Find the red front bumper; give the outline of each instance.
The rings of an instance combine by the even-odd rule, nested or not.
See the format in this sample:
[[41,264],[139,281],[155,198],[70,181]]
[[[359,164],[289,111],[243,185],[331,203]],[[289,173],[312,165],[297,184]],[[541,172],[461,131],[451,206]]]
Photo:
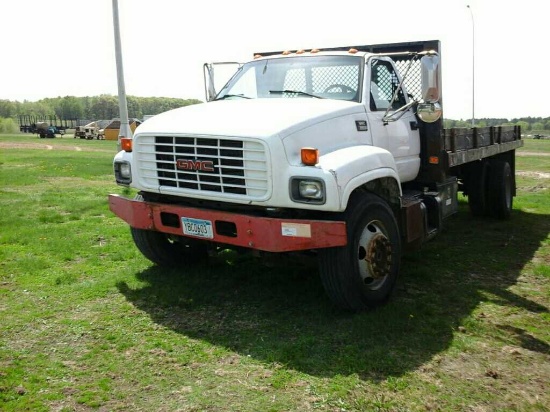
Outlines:
[[[182,217],[206,220],[211,221],[213,228],[213,238],[207,240],[218,243],[226,244],[272,252],[294,251],[347,245],[346,224],[342,221],[301,220],[258,217],[211,210],[207,210],[133,200],[116,195],[109,195],[109,207],[114,213],[134,228],[153,230],[164,233],[191,237],[195,236],[184,235],[181,221]],[[228,226],[232,229],[230,234],[222,233]]]

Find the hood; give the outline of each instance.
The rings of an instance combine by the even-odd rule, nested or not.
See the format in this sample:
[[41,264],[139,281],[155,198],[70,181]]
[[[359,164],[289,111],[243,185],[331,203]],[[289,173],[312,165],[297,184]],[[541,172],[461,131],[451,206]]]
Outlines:
[[338,117],[359,113],[365,113],[363,105],[353,102],[338,100],[302,98],[275,98],[267,99],[225,100],[182,107],[154,116],[139,126],[135,133],[179,133],[201,135],[211,135],[241,137],[267,137],[277,135],[282,138],[314,124]]

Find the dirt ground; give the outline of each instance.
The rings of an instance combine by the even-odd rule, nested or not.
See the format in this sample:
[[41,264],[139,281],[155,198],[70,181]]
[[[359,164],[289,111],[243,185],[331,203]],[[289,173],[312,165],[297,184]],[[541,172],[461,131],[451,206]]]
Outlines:
[[33,149],[52,150],[77,151],[98,151],[102,152],[109,151],[104,149],[91,147],[85,147],[65,145],[50,145],[42,143],[22,143],[4,142],[0,142],[0,149]]

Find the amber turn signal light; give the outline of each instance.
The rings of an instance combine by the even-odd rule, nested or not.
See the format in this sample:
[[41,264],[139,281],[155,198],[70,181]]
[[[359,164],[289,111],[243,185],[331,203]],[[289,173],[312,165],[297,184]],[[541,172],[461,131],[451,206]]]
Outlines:
[[301,151],[301,159],[302,163],[309,166],[313,166],[317,164],[319,160],[319,153],[318,149],[314,148],[302,148]]
[[121,145],[121,149],[127,152],[132,152],[132,150],[133,140],[130,138],[121,138],[120,141]]

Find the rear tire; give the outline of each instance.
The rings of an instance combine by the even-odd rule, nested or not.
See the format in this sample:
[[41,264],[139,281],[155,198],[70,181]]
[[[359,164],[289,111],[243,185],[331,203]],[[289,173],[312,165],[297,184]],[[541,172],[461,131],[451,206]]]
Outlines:
[[319,267],[321,280],[328,296],[339,307],[345,310],[358,311],[378,306],[386,302],[390,296],[396,283],[399,271],[401,248],[398,227],[392,211],[385,201],[372,193],[357,193],[351,199],[345,214],[347,229],[348,244],[342,247],[319,249]]
[[488,183],[487,190],[487,200],[489,213],[493,216],[500,219],[509,219],[513,205],[513,189],[514,181],[510,165],[507,161],[499,160],[493,160],[490,162]]
[[467,185],[468,195],[468,204],[472,215],[478,217],[485,216],[488,214],[487,195],[488,162],[482,160],[478,162],[472,163],[470,167]]

